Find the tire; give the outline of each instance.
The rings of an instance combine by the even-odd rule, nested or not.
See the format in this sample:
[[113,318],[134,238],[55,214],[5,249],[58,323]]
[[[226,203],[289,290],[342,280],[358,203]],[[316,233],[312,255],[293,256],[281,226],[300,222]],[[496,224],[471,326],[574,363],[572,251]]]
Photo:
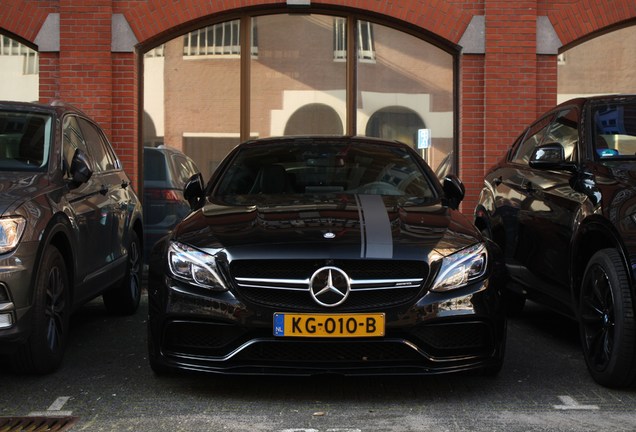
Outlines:
[[18,348],[13,360],[14,367],[18,372],[37,374],[43,374],[50,373],[58,369],[61,364],[68,336],[71,308],[68,276],[65,261],[57,248],[51,245],[45,249],[35,278],[34,295],[31,320],[32,324],[32,331],[27,341]]
[[614,249],[604,249],[594,254],[587,265],[582,282],[579,311],[579,322],[581,342],[585,359],[589,372],[596,382],[604,386],[617,388],[632,386],[636,376],[636,325],[632,295],[627,273],[622,263],[623,261],[618,251]]
[[109,313],[116,315],[131,315],[135,313],[139,306],[141,295],[142,259],[141,252],[141,243],[136,233],[133,230],[130,235],[130,241],[128,246],[127,261],[127,267],[125,276],[119,284],[105,292],[102,297],[106,308]]

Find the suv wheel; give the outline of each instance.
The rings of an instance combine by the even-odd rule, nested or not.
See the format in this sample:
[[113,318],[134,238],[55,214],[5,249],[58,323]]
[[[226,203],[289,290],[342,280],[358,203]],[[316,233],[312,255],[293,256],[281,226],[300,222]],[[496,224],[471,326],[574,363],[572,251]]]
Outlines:
[[22,372],[43,374],[52,372],[58,368],[61,363],[68,333],[70,318],[69,286],[66,266],[62,256],[57,248],[49,245],[45,250],[35,279],[34,298],[32,313],[32,332],[27,342],[19,347],[14,359],[14,365],[16,369]]
[[589,262],[585,271],[582,286],[579,315],[581,341],[587,366],[592,376],[599,384],[611,387],[626,387],[632,384],[636,375],[636,324],[628,277],[620,255],[615,249],[604,249],[593,255]]
[[132,230],[130,241],[128,248],[128,262],[126,274],[121,283],[105,292],[103,295],[103,301],[108,312],[117,315],[130,315],[136,312],[139,305],[141,296],[141,273],[142,269],[141,256],[141,245],[138,237],[136,233]]

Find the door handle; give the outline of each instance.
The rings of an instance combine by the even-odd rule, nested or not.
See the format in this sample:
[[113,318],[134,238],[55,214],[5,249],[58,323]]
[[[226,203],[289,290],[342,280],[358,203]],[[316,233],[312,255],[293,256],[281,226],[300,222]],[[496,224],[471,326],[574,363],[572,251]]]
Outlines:
[[99,191],[100,194],[105,195],[107,194],[109,189],[107,185],[102,185]]
[[121,186],[124,190],[125,189],[129,186],[129,182],[125,180],[122,180]]
[[502,176],[501,176],[494,178],[492,182],[494,186],[495,187],[499,186],[503,181]]

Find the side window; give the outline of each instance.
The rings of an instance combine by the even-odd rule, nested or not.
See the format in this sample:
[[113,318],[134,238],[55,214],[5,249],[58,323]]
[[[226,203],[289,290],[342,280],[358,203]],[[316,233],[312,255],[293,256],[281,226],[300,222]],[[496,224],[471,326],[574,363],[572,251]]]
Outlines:
[[531,154],[534,148],[541,144],[545,135],[554,116],[551,114],[541,119],[530,127],[523,142],[519,146],[514,153],[510,162],[527,165]]
[[180,182],[183,186],[190,177],[196,173],[192,163],[186,158],[180,155],[175,155],[173,158],[173,163],[177,172],[179,184]]
[[110,145],[105,140],[102,133],[97,129],[95,125],[84,119],[80,118],[79,121],[91,155],[94,159],[97,166],[97,171],[108,171],[118,168],[117,159],[110,149]]
[[544,143],[553,142],[559,143],[563,146],[565,154],[565,159],[568,161],[577,161],[578,157],[577,146],[579,138],[578,131],[578,110],[575,108],[571,108],[558,113],[549,130],[545,138]]
[[85,141],[80,129],[76,116],[68,115],[63,119],[63,137],[62,162],[64,173],[66,177],[70,177],[70,170],[72,159],[77,149],[81,150],[88,154]]

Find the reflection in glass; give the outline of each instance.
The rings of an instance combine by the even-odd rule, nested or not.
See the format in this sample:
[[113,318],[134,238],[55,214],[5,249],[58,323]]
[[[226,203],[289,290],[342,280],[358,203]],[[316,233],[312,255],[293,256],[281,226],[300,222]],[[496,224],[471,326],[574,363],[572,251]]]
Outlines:
[[[453,150],[453,56],[425,41],[400,31],[374,23],[369,33],[373,35],[374,62],[359,58],[357,69],[358,102],[357,125],[358,133],[389,139],[396,139],[416,147],[434,169]],[[429,140],[421,140],[423,129],[428,129]]]
[[240,21],[235,20],[196,30],[167,42],[161,51],[153,50],[144,58],[144,112],[144,145],[152,146],[162,144],[181,150],[192,158],[200,169],[205,179],[209,178],[225,155],[240,141],[240,55],[239,49]]
[[26,46],[6,36],[0,35],[0,100],[31,101],[37,101],[39,98],[39,57],[37,52]]
[[334,36],[337,32],[339,19],[330,16],[316,15],[269,15],[256,18],[258,31],[258,56],[252,56],[251,69],[250,134],[260,137],[306,134],[343,134],[346,117],[346,62],[335,60],[334,45]]
[[557,69],[558,73],[557,102],[562,102],[576,97],[610,93],[636,93],[636,27],[630,26],[593,38],[573,47],[558,56]]
[[[144,56],[144,145],[154,146],[164,144],[182,150],[196,161],[206,179],[226,154],[243,139],[276,136],[313,134],[330,135],[358,134],[399,140],[416,147],[433,168],[444,165],[444,172],[456,172],[452,152],[454,140],[453,56],[430,43],[406,33],[369,21],[348,17],[312,14],[276,14],[253,16],[211,24],[178,36],[161,46],[152,49]],[[354,61],[357,75],[347,75],[348,61]],[[347,43],[355,41],[356,55],[348,54]],[[247,34],[251,35],[249,42],[240,40]],[[249,32],[240,27],[250,22]],[[354,29],[355,35],[347,36],[348,29]]]

